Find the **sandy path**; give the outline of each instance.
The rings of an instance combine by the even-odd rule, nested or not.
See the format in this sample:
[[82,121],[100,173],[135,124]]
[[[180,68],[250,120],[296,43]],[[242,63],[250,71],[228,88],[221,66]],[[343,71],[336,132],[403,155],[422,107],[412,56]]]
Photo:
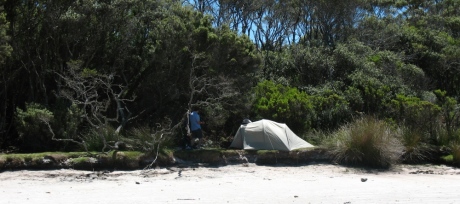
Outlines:
[[[125,204],[146,203],[354,203],[460,203],[460,169],[444,166],[396,166],[394,170],[388,172],[368,171],[332,165],[320,164],[296,167],[276,167],[258,166],[251,164],[249,166],[233,165],[215,168],[210,167],[188,168],[173,168],[144,171],[130,171],[98,172],[67,170],[39,171],[17,171],[0,173],[0,203],[32,203],[36,204],[63,203],[121,203]],[[363,183],[362,178],[368,179]]]

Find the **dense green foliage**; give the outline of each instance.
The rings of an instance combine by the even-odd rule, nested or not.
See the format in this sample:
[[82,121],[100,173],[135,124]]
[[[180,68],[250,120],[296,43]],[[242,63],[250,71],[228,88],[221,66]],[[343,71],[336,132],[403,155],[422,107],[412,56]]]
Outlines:
[[303,92],[301,92],[297,89],[284,86],[280,84],[276,84],[270,81],[263,81],[254,89],[255,97],[254,112],[261,118],[271,118],[277,121],[283,121],[299,129],[294,131],[301,131],[308,130],[310,127],[315,114],[312,102],[312,97]]
[[313,134],[340,131],[355,119],[368,114],[400,131],[399,141],[406,146],[402,160],[426,160],[440,147],[455,150],[460,137],[460,17],[458,0],[423,1],[373,1],[369,0],[335,1],[320,0],[293,1],[139,0],[89,0],[67,1],[31,0],[0,0],[0,150],[39,151],[54,150],[69,151],[83,148],[113,150],[117,141],[128,142],[128,148],[145,151],[155,151],[154,145],[160,143],[170,146],[179,146],[185,133],[186,115],[193,107],[200,107],[206,123],[203,127],[207,144],[214,146],[223,141],[228,142],[243,118],[257,119],[265,118],[288,124],[297,134],[311,138],[318,144],[320,140]]
[[331,90],[322,90],[312,95],[306,93],[294,88],[275,83],[271,81],[263,81],[256,86],[254,90],[255,98],[253,109],[257,118],[270,118],[277,121],[283,121],[293,127],[295,132],[304,132],[316,129],[320,129],[327,130],[336,128],[352,115],[349,110],[348,103],[344,97],[335,93]]
[[27,104],[26,112],[18,108],[15,120],[15,126],[17,129],[19,135],[18,139],[20,140],[22,144],[21,149],[27,149],[38,152],[52,149],[51,144],[51,135],[48,131],[48,127],[45,125],[53,119],[53,113],[37,104]]

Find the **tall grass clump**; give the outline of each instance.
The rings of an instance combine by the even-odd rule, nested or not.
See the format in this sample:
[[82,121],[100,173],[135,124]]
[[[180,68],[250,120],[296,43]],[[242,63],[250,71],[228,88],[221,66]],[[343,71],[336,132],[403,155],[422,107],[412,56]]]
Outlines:
[[460,166],[460,129],[459,127],[452,135],[452,139],[449,145],[448,145],[450,153],[452,156],[452,163],[457,166]]
[[330,133],[328,131],[320,130],[313,129],[313,130],[307,132],[302,135],[299,136],[306,141],[307,141],[313,145],[319,145],[325,140],[329,137]]
[[115,143],[116,142],[120,140],[120,136],[116,132],[115,128],[109,125],[105,125],[98,128],[94,128],[84,135],[83,138],[86,144],[89,151],[101,151],[103,152],[110,149],[105,145],[107,144],[114,145]]
[[459,164],[460,166],[460,142],[452,142],[449,146],[452,156],[452,162],[453,164],[458,166]]
[[328,148],[334,161],[340,164],[349,165],[366,166],[376,168],[388,168],[398,161],[403,152],[403,146],[399,140],[400,134],[397,130],[393,129],[383,121],[368,116],[356,120],[353,122],[342,127],[337,131],[332,134],[330,138],[326,141],[326,145]]
[[420,130],[416,130],[404,127],[402,129],[402,135],[401,140],[405,149],[403,154],[401,158],[403,162],[408,163],[414,163],[427,162],[433,159],[435,148],[429,141],[429,135]]

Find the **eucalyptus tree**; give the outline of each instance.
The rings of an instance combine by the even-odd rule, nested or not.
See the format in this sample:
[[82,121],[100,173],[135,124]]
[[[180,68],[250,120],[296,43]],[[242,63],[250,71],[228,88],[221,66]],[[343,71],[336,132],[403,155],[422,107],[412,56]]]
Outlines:
[[145,79],[135,92],[140,100],[136,107],[148,107],[148,114],[157,116],[150,119],[155,120],[161,120],[163,115],[173,118],[174,124],[181,124],[180,121],[184,119],[184,114],[193,106],[206,106],[208,116],[215,118],[207,125],[211,126],[218,122],[222,124],[226,120],[225,116],[235,111],[235,106],[240,105],[241,95],[252,83],[254,76],[250,74],[257,70],[259,60],[254,46],[247,37],[239,36],[226,26],[213,29],[211,17],[187,8],[176,5],[171,7],[163,16],[158,17],[154,28],[150,30],[148,44],[145,45],[151,53],[149,65],[144,72]]
[[[83,32],[87,26],[83,23],[72,28],[72,23],[68,24],[70,18],[75,18],[77,14],[72,9],[89,2],[33,0],[35,1],[13,1],[7,0],[4,4],[6,17],[10,24],[8,28],[8,32],[11,36],[11,46],[13,50],[9,59],[5,64],[2,64],[2,76],[9,77],[2,82],[3,91],[1,95],[2,99],[2,119],[6,123],[10,123],[17,108],[25,108],[25,103],[37,103],[55,111],[57,99],[55,94],[59,92],[55,73],[61,73],[66,67],[66,62],[72,59],[77,59],[82,56],[86,45],[84,44],[87,39],[92,39],[93,36],[85,36]],[[14,132],[6,132],[13,139],[9,139],[10,145],[16,141]],[[2,27],[8,25],[1,23]],[[2,134],[4,129],[2,125]],[[10,125],[8,129],[12,129]]]
[[402,24],[398,33],[398,45],[400,52],[404,52],[406,56],[406,61],[422,68],[427,75],[431,78],[433,86],[447,91],[447,95],[460,96],[458,83],[460,79],[458,49],[454,49],[459,46],[459,12],[454,9],[460,5],[460,1],[400,1],[395,5],[397,8],[404,9],[401,16],[406,23]]
[[9,41],[10,37],[7,35],[7,31],[9,24],[9,23],[6,18],[6,14],[4,10],[3,5],[4,0],[2,1],[0,1],[0,64],[2,64],[5,62],[6,58],[10,56],[11,52],[11,46],[9,45]]
[[186,1],[185,4],[190,3],[196,11],[197,11],[204,14],[210,14],[214,12],[216,4],[216,0],[189,0],[191,1]]
[[[53,83],[51,70],[55,70],[62,61],[58,51],[60,50],[60,31],[57,19],[65,11],[61,8],[65,7],[66,2],[53,3],[46,1],[39,0],[27,1],[13,1],[7,0],[5,6],[7,17],[11,24],[9,31],[12,37],[12,44],[13,49],[11,62],[6,66],[10,68],[24,79],[14,85],[20,98],[19,101],[36,101],[48,105],[50,99],[49,98],[51,94],[49,89],[51,84]],[[11,73],[10,76],[15,74]]]
[[314,19],[315,26],[318,30],[321,36],[322,41],[324,45],[330,46],[334,46],[337,41],[342,42],[346,41],[350,34],[350,31],[356,23],[355,15],[357,14],[357,10],[360,9],[360,0],[355,0],[353,1],[315,1],[314,6],[315,6]]
[[[241,37],[226,27],[213,29],[211,18],[173,1],[118,1],[114,3],[83,4],[72,7],[64,18],[69,26],[77,26],[86,21],[86,25],[81,31],[80,35],[91,37],[83,39],[83,48],[78,57],[81,61],[80,67],[92,69],[98,73],[105,73],[112,77],[110,82],[121,88],[105,86],[99,89],[101,93],[117,92],[95,101],[105,100],[115,102],[102,106],[110,109],[96,108],[104,112],[91,111],[95,115],[106,114],[92,119],[109,119],[109,125],[117,122],[123,125],[135,126],[149,123],[152,126],[165,120],[171,120],[171,128],[182,127],[184,113],[192,106],[206,106],[210,117],[213,113],[217,121],[224,124],[228,110],[237,105],[239,89],[252,84],[242,77],[252,77],[246,73],[253,72],[257,65],[257,57],[254,48],[248,38]],[[137,115],[137,123],[127,124],[130,114]],[[66,85],[73,80],[68,77],[61,77]],[[65,97],[71,101],[82,102],[71,97]],[[123,99],[134,99],[129,101]]]
[[254,22],[255,15],[265,3],[264,1],[260,1],[258,0],[254,1],[246,0],[239,1],[231,0],[221,0],[219,10],[221,15],[217,19],[218,21],[223,23],[228,24],[231,29],[236,31],[239,33],[245,34],[252,37],[253,27],[255,27]]
[[[77,61],[79,70],[91,70],[100,75],[105,75],[110,82],[120,86],[113,86],[107,90],[116,91],[116,95],[98,95],[93,102],[112,101],[102,118],[110,118],[110,125],[125,125],[130,117],[128,109],[142,121],[158,121],[165,117],[175,118],[183,113],[182,107],[186,106],[188,99],[188,84],[193,56],[198,56],[195,65],[199,64],[200,70],[195,72],[197,76],[222,77],[227,81],[232,83],[231,87],[246,86],[242,81],[241,77],[252,71],[257,65],[257,58],[249,39],[238,36],[226,27],[214,30],[210,18],[181,6],[180,1],[134,1],[130,0],[110,1],[85,0],[79,1],[50,1],[44,0],[22,1],[6,0],[0,16],[1,69],[2,77],[0,83],[2,87],[1,95],[1,133],[6,134],[7,129],[12,129],[11,121],[17,107],[24,108],[26,103],[35,102],[53,111],[55,115],[64,115],[69,107],[58,105],[63,103],[78,102],[76,92],[70,97],[64,97],[62,90],[72,88],[68,86],[73,81],[84,80],[80,83],[86,83],[84,79],[65,77],[67,72],[71,69],[70,62]],[[211,94],[222,93],[220,89],[208,89],[200,97],[202,101]],[[11,37],[11,49],[7,46],[7,32]],[[133,101],[121,101],[116,99],[137,98]],[[66,127],[55,122],[53,127]],[[11,58],[4,60],[12,49]],[[103,113],[86,109],[90,113]],[[66,131],[55,131],[58,138],[60,133]],[[212,83],[219,84],[215,79]]]
[[56,20],[63,11],[62,8],[70,2],[63,1],[58,3],[38,0],[26,1],[17,1],[7,0],[1,2],[4,9],[1,14],[2,18],[6,16],[7,23],[1,23],[2,30],[6,28],[7,32],[10,37],[11,55],[6,61],[2,62],[1,68],[2,80],[0,84],[2,85],[1,99],[2,119],[2,124],[0,132],[8,137],[8,145],[12,145],[16,140],[12,121],[17,107],[24,108],[26,102],[36,102],[48,106],[52,101],[52,90],[55,85],[52,73],[62,61],[59,55],[60,47],[60,29]]
[[282,8],[287,5],[285,5],[280,2],[276,1],[265,1],[263,6],[261,10],[257,13],[257,17],[255,21],[257,28],[255,35],[256,42],[262,50],[266,50],[275,51],[280,50],[285,43],[286,37],[286,30],[288,27],[287,23],[289,16]]
[[9,88],[8,77],[8,71],[5,67],[5,62],[7,58],[11,56],[11,48],[9,40],[10,38],[7,34],[7,30],[9,26],[9,22],[6,19],[6,14],[3,7],[4,1],[0,1],[0,72],[1,76],[0,81],[0,119],[0,148],[2,145],[4,140],[8,139],[4,136],[8,133],[7,128],[12,126],[8,124],[7,108],[8,106],[8,94]]

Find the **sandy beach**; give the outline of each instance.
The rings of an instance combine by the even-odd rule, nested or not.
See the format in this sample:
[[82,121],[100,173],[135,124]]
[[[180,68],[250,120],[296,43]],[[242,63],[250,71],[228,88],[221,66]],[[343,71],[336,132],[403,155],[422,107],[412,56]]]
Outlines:
[[130,171],[80,171],[68,169],[43,171],[7,171],[0,173],[0,193],[1,203],[32,203],[36,204],[63,203],[110,203],[114,204],[159,203],[354,203],[460,203],[460,197],[458,191],[460,187],[460,169],[442,165],[398,165],[390,170],[384,171],[359,169],[327,164],[316,164],[292,167],[282,166],[259,166],[250,163],[217,167],[191,167],[181,168],[177,167]]

